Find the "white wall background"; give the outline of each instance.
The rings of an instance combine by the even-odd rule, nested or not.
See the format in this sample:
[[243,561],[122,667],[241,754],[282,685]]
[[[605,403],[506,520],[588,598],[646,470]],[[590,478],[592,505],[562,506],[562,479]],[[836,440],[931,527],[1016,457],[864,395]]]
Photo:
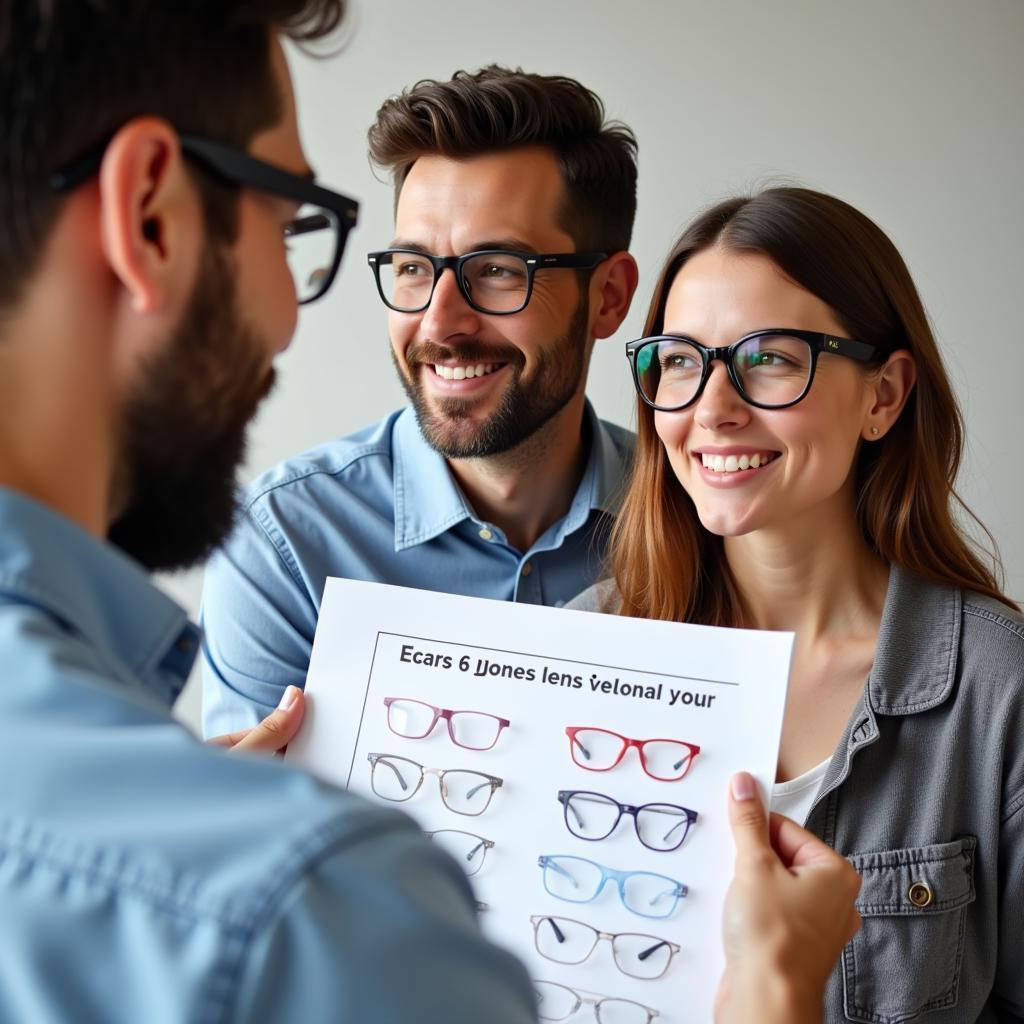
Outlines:
[[[455,70],[494,62],[578,78],[604,98],[608,115],[631,124],[640,142],[639,206],[633,248],[643,275],[633,310],[618,336],[597,345],[588,392],[603,417],[629,424],[633,398],[621,343],[638,335],[658,265],[679,230],[699,208],[726,194],[792,180],[839,195],[878,221],[900,248],[923,295],[964,407],[969,443],[960,491],[1000,542],[1010,595],[1024,599],[1024,439],[1024,325],[1021,247],[1024,236],[1024,0],[632,0],[523,0],[499,4],[444,0],[352,0],[349,40],[342,54],[322,62],[291,53],[305,146],[323,182],[362,201],[360,226],[350,238],[342,273],[327,298],[303,311],[296,342],[280,361],[280,383],[252,431],[245,480],[285,457],[371,422],[403,402],[388,356],[385,316],[365,261],[365,251],[386,246],[392,235],[391,189],[374,178],[365,155],[365,133],[383,99],[423,77],[446,78]],[[198,606],[201,572],[161,581],[195,613]],[[177,708],[183,719],[198,721],[198,688],[194,678]]]

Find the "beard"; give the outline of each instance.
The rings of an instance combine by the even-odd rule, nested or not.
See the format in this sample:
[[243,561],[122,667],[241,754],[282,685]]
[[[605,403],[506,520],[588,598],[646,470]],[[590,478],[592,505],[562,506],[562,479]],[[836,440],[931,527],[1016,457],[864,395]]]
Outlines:
[[237,308],[236,276],[226,250],[210,242],[203,256],[194,289],[181,321],[167,345],[142,367],[138,389],[126,404],[121,423],[121,449],[112,492],[121,497],[121,511],[108,530],[108,539],[151,571],[181,570],[202,561],[226,538],[233,525],[236,509],[236,472],[245,455],[247,427],[261,401],[273,389],[274,373],[266,367],[267,344],[256,332],[242,325]]
[[[391,354],[400,380],[416,415],[422,433],[429,445],[448,459],[486,458],[510,451],[531,437],[555,416],[576,394],[584,373],[587,344],[588,299],[585,292],[571,317],[564,336],[538,351],[534,373],[524,380],[522,352],[510,346],[503,348],[489,347],[471,341],[454,348],[427,343],[410,346],[406,353],[407,377],[392,347]],[[483,363],[506,362],[512,369],[512,378],[501,397],[498,407],[480,424],[472,420],[477,400],[454,397],[434,400],[434,410],[430,408],[421,377],[433,364],[452,359]]]

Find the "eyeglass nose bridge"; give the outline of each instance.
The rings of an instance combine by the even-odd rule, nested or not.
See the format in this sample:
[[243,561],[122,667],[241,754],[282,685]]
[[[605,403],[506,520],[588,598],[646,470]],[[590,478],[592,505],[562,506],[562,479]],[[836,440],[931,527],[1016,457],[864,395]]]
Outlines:
[[447,787],[444,780],[444,776],[445,770],[434,768],[430,768],[422,767],[421,772],[422,778],[425,779],[427,775],[433,775],[437,777],[439,783],[439,787],[443,800],[447,795]]

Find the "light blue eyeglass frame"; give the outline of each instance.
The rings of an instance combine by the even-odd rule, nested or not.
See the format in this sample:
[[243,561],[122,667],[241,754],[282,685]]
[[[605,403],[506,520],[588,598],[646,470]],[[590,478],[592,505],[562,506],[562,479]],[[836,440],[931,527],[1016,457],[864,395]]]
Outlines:
[[[677,908],[680,899],[688,896],[688,887],[679,881],[660,874],[643,871],[623,871],[609,868],[586,858],[567,855],[540,855],[537,863],[542,870],[545,890],[551,895],[566,902],[585,903],[593,902],[600,894],[609,880],[616,883],[621,901],[625,909],[638,916],[656,919],[663,919],[671,916]],[[586,898],[572,899],[553,891],[548,882],[548,870],[555,872],[571,880],[574,886],[578,885],[567,867],[567,862],[583,863],[601,871],[601,879],[593,893]],[[625,887],[627,881],[634,877],[658,879],[670,886],[667,891],[658,895],[651,903],[664,898],[671,898],[671,905],[662,913],[653,913],[639,909],[627,902]]]

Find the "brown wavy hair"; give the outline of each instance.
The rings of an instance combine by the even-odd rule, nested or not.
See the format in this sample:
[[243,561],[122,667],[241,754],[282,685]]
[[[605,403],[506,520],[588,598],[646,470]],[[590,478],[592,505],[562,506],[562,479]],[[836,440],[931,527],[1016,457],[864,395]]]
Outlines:
[[[694,255],[713,246],[766,256],[797,283],[828,304],[849,336],[879,347],[885,353],[908,349],[917,365],[917,382],[898,420],[880,441],[860,444],[856,466],[856,515],[866,542],[879,557],[923,579],[988,595],[1017,610],[1000,586],[1002,570],[991,535],[960,499],[954,485],[963,453],[963,420],[921,301],[905,263],[888,237],[864,214],[832,196],[801,188],[772,188],[755,195],[722,201],[694,219],[674,245],[659,276],[644,328],[645,336],[662,332],[667,294],[680,268]],[[610,542],[612,571],[621,596],[620,614],[716,625],[744,626],[743,605],[726,562],[722,540],[702,527],[691,500],[676,479],[655,430],[653,411],[637,398],[638,436],[634,472]],[[963,514],[979,528],[989,547],[975,543],[957,520]]]
[[596,93],[570,77],[542,75],[491,65],[473,72],[459,70],[447,81],[427,79],[388,99],[380,108],[367,136],[372,163],[391,172],[395,187],[395,203],[413,163],[425,154],[459,159],[530,146],[550,148],[558,161],[566,193],[559,221],[581,251],[596,250],[611,253],[629,248],[636,208],[637,146],[633,132],[622,122],[606,121],[603,103]]

